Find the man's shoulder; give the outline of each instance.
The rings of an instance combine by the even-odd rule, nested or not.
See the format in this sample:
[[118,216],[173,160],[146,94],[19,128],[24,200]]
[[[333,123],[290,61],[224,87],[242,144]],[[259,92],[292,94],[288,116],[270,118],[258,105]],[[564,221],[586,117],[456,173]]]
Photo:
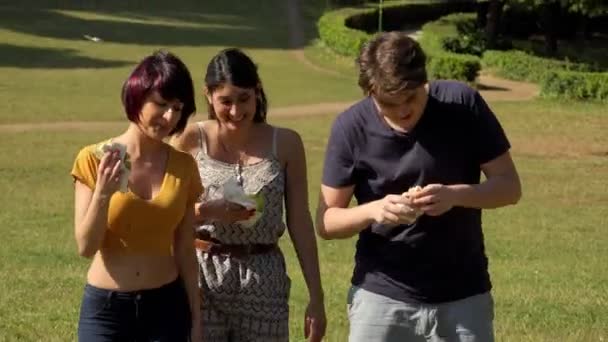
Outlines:
[[366,118],[369,116],[371,109],[370,103],[371,99],[367,97],[356,102],[339,114],[336,118],[335,123],[345,128],[353,128],[358,126],[365,125]]
[[473,103],[478,93],[474,88],[463,82],[452,80],[437,80],[431,82],[429,86],[429,95],[439,101],[444,103],[461,104],[467,105]]

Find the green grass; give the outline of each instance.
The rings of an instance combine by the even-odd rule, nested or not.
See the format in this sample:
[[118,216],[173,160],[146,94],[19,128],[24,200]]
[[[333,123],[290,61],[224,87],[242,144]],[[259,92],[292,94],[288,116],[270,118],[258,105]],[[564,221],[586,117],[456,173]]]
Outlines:
[[[306,47],[306,55],[317,64],[339,72],[335,75],[316,71],[300,63],[287,52],[286,24],[282,0],[268,0],[260,4],[234,0],[155,2],[107,0],[76,6],[64,0],[31,0],[26,4],[0,5],[0,102],[4,103],[0,124],[63,120],[123,120],[118,93],[124,78],[139,58],[160,47],[166,47],[180,55],[190,67],[199,93],[205,65],[209,58],[223,46],[241,46],[251,53],[258,64],[271,102],[270,121],[298,130],[305,140],[308,162],[310,204],[314,214],[327,135],[333,116],[279,118],[272,116],[272,106],[279,106],[350,100],[360,96],[351,59],[337,59],[315,43]],[[492,104],[513,143],[513,154],[522,178],[525,196],[517,206],[484,213],[485,233],[496,302],[496,332],[498,341],[608,341],[608,281],[606,228],[608,224],[608,137],[608,114],[601,104],[540,101]],[[0,237],[0,341],[73,341],[88,261],[77,256],[73,235],[73,192],[69,171],[78,148],[120,132],[100,127],[86,132],[64,130],[0,133]],[[327,341],[346,341],[348,330],[345,300],[351,272],[355,239],[342,241],[319,241],[319,245],[328,319]],[[292,281],[291,340],[302,341],[303,311],[307,302],[305,286],[289,238],[281,239]],[[326,1],[305,2],[305,38],[309,43],[315,38],[314,23]],[[97,45],[80,38],[89,33],[106,39]],[[203,109],[202,96],[197,97],[199,108]]]
[[[165,48],[174,52],[183,59],[190,69],[196,86],[198,107],[204,111],[202,92],[204,72],[209,59],[222,48],[232,46],[244,48],[253,58],[257,64],[272,107],[352,100],[359,94],[355,84],[345,84],[341,77],[313,70],[299,62],[287,51],[288,41],[284,0],[267,0],[259,4],[236,0],[196,2],[182,0],[170,3],[131,1],[92,2],[95,5],[77,7],[65,1],[36,1],[37,8],[13,6],[0,6],[0,69],[3,76],[0,80],[0,102],[5,104],[0,123],[93,120],[118,120],[123,118],[119,95],[122,83],[137,61],[156,49]],[[84,40],[84,33],[100,37],[105,41],[97,43]],[[309,12],[307,24],[315,19],[316,12]]]
[[[524,198],[518,206],[485,212],[485,232],[496,301],[496,332],[499,341],[600,341],[607,338],[608,296],[605,285],[608,281],[606,238],[605,229],[608,225],[608,180],[602,176],[608,174],[608,137],[600,132],[608,123],[608,117],[601,105],[555,103],[537,101],[528,103],[497,103],[493,106],[512,139],[514,158],[520,171],[524,188]],[[0,336],[0,341],[72,340],[77,321],[78,307],[88,261],[78,257],[72,235],[72,186],[68,171],[79,147],[119,132],[101,129],[93,132],[41,132],[5,133],[0,138],[0,191],[4,207],[0,215],[0,231],[4,242],[0,254]],[[345,341],[347,334],[347,318],[345,310],[345,298],[351,272],[354,240],[319,242],[329,324],[327,341]],[[307,118],[272,118],[272,123],[297,129],[304,138],[308,157],[310,204],[314,211],[328,129],[333,116],[319,116]],[[291,303],[291,334],[294,341],[301,341],[303,310],[307,301],[305,286],[290,241],[284,237],[282,241],[293,283]],[[548,138],[544,145],[535,143],[538,136]],[[579,146],[562,152],[562,146],[573,145]]]
[[333,70],[343,77],[344,79],[353,83],[353,84],[357,84],[357,79],[358,75],[355,58],[342,56],[336,53],[332,50],[320,39],[315,39],[312,43],[307,46],[304,51],[306,57],[316,65],[320,66],[326,69]]

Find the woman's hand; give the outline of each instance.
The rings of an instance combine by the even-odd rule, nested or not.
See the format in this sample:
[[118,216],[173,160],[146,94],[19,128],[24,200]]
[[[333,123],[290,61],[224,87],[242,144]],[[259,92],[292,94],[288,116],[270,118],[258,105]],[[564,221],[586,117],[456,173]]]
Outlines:
[[232,223],[249,219],[255,214],[255,209],[247,209],[240,205],[225,201],[224,199],[216,199],[214,200],[205,201],[197,204],[197,215],[203,220],[219,221],[223,223]]
[[103,156],[98,167],[97,174],[97,180],[95,190],[104,197],[109,198],[120,189],[120,179],[122,172],[120,154],[118,151],[108,151]]
[[195,320],[193,320],[190,337],[190,341],[195,342],[203,341],[202,340],[202,336],[201,323],[199,319]]
[[310,342],[321,342],[325,334],[326,328],[326,318],[323,300],[311,299],[306,309],[305,315],[304,328],[304,335],[306,339]]

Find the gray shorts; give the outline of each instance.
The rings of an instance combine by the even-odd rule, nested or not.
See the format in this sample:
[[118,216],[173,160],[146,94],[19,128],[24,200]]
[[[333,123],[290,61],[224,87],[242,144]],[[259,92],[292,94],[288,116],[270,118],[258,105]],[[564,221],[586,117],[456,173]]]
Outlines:
[[494,342],[493,329],[494,307],[493,298],[489,292],[452,302],[436,304],[416,304],[403,302],[370,292],[358,287],[351,287],[348,294],[348,313],[350,324],[349,342],[367,342],[371,341],[400,342]]

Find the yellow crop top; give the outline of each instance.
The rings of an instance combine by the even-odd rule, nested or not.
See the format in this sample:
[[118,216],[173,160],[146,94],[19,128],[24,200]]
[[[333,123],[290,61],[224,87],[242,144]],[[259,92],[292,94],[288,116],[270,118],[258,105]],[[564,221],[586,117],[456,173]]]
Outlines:
[[[117,192],[111,197],[108,212],[108,228],[105,235],[102,248],[133,254],[172,255],[173,250],[174,232],[184,216],[186,209],[190,209],[203,191],[198,169],[192,156],[170,147],[165,174],[158,194],[150,200],[142,199],[130,191],[125,193]],[[74,179],[81,182],[93,190],[96,184],[98,166],[100,161],[95,155],[95,144],[83,148],[78,154],[71,172]]]

